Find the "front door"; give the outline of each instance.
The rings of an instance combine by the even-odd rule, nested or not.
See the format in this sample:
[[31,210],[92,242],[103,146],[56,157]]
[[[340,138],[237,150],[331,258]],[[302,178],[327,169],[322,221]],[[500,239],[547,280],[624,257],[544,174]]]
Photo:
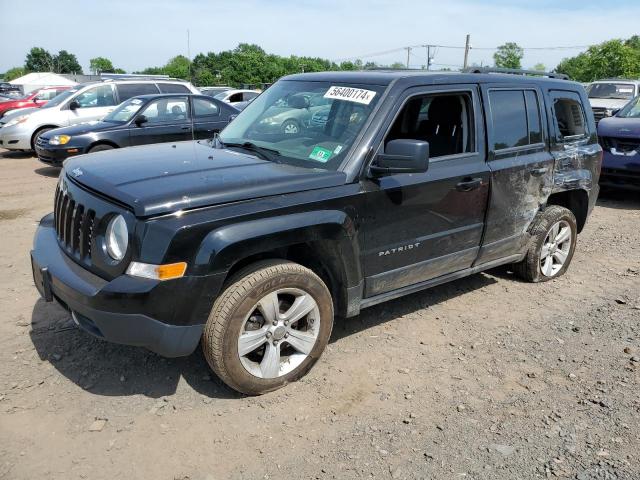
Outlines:
[[477,87],[471,85],[444,90],[429,87],[409,89],[399,101],[397,117],[389,119],[389,126],[380,141],[378,151],[382,152],[387,141],[402,138],[424,140],[430,143],[430,161],[428,171],[420,174],[397,174],[363,180],[367,198],[367,214],[365,218],[365,298],[431,279],[470,267],[477,258],[482,236],[489,189],[489,171],[485,161],[484,128],[479,119],[482,115]]
[[131,146],[155,143],[189,140],[192,138],[190,112],[188,99],[185,95],[176,97],[162,97],[151,102],[137,115],[142,115],[146,118],[146,122],[137,124],[133,122],[130,128],[130,136]]
[[484,263],[518,254],[526,246],[528,227],[550,193],[552,187],[554,162],[549,150],[549,139],[545,128],[546,118],[543,98],[540,91],[535,85],[527,86],[520,84],[512,86],[501,84],[497,85],[483,85],[482,89],[487,121],[489,167],[491,171],[491,189],[484,241],[478,260],[478,264]]
[[[66,106],[67,120],[67,124],[70,125],[92,121],[100,120],[113,110],[117,104],[113,85],[109,84],[101,84],[88,89],[74,97]],[[74,110],[70,109],[69,105],[74,102],[78,106]]]

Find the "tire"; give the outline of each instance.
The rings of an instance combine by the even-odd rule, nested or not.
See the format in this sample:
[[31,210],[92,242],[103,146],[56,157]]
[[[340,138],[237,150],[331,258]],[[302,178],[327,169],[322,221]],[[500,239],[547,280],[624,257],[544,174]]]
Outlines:
[[111,145],[105,144],[99,144],[89,149],[88,153],[92,153],[100,151],[110,150],[116,148]]
[[[237,273],[214,303],[203,333],[202,342],[203,353],[209,365],[222,381],[235,390],[248,395],[260,395],[277,389],[304,376],[319,359],[329,340],[333,324],[333,302],[327,286],[314,272],[298,264],[280,260],[268,260],[255,263]],[[288,325],[285,321],[288,315],[292,317],[311,309]],[[278,305],[279,316],[269,312],[269,305]],[[240,342],[247,353],[241,356]],[[278,318],[274,324],[268,318]]]
[[290,135],[298,135],[301,131],[301,127],[299,122],[293,119],[289,119],[284,122],[281,127],[283,134]]
[[[577,240],[577,224],[574,214],[569,210],[560,206],[552,205],[537,214],[529,230],[531,237],[530,245],[525,257],[521,262],[513,265],[514,273],[525,280],[534,283],[548,281],[559,277],[565,273],[569,266],[573,257]],[[566,233],[570,234],[569,238],[565,239]],[[557,226],[558,230],[551,232]]]
[[37,143],[40,136],[46,132],[51,130],[54,128],[43,128],[37,131],[36,131],[32,138],[31,145],[31,150],[35,152],[35,146]]

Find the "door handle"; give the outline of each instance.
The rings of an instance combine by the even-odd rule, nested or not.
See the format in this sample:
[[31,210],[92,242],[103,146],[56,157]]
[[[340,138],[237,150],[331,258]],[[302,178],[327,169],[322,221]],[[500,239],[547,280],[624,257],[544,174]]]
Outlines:
[[482,178],[474,178],[472,179],[466,179],[456,184],[456,190],[463,192],[468,192],[474,190],[478,188],[482,185]]
[[189,130],[192,128],[189,126],[185,126],[181,127],[181,130]]
[[542,168],[537,168],[533,169],[530,171],[533,176],[541,176],[545,174],[549,169],[546,167],[540,167]]

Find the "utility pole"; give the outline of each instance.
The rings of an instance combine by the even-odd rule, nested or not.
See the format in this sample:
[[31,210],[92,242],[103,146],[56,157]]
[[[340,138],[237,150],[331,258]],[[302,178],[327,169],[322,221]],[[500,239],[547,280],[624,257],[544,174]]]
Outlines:
[[463,68],[466,69],[468,66],[468,58],[470,47],[471,49],[470,42],[470,34],[466,34],[466,40],[464,58]]
[[[429,70],[436,52],[436,46],[434,45],[424,45],[422,46],[426,48],[427,58],[427,62],[426,69]],[[434,56],[431,55],[431,50],[432,46],[434,49]]]
[[407,69],[409,69],[410,61],[410,55],[412,47],[406,47],[407,53],[407,60],[406,65]]

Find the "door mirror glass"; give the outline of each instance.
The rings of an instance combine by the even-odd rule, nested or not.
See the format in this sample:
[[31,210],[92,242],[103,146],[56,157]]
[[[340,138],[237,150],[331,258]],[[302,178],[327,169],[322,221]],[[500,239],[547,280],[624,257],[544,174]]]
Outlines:
[[405,139],[396,139],[388,142],[385,148],[385,152],[378,155],[370,167],[372,175],[379,176],[400,173],[422,173],[427,171],[429,160],[429,143],[421,140]]

